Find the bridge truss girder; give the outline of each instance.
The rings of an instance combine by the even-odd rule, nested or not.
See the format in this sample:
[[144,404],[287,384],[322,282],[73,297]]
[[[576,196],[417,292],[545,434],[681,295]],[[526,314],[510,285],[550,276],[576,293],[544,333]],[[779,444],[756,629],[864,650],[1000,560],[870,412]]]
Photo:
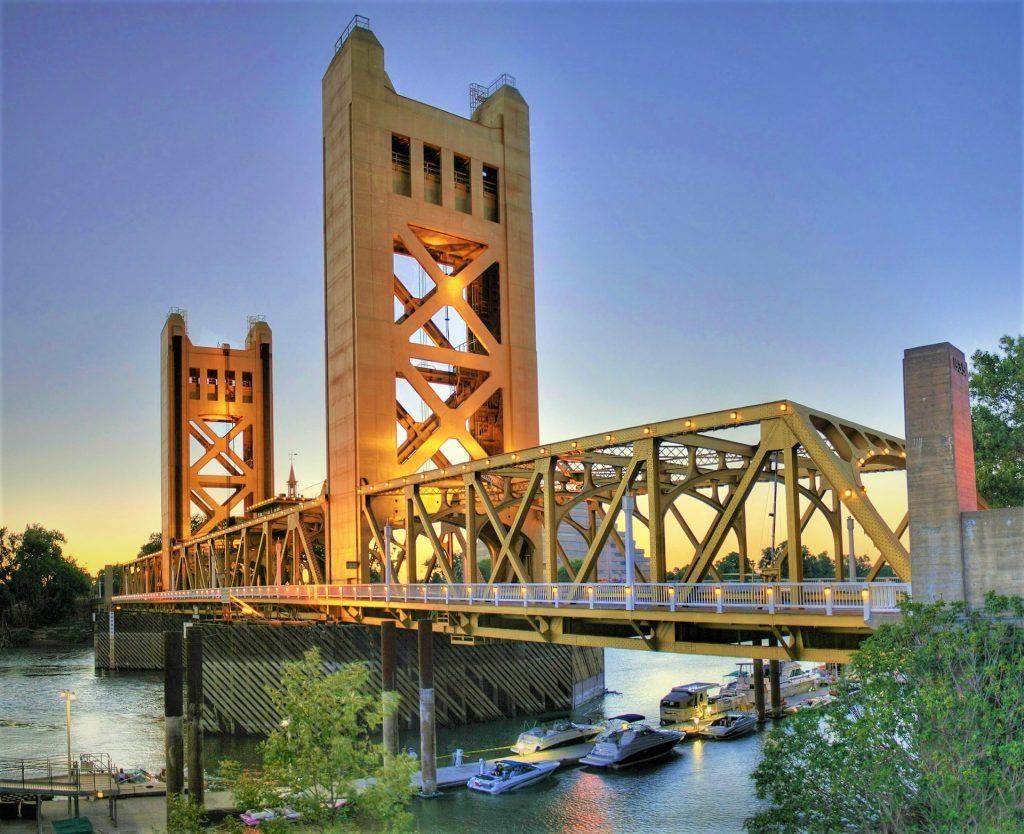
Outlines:
[[[491,561],[490,582],[555,582],[560,564],[577,584],[593,579],[598,558],[610,538],[623,548],[618,526],[627,491],[646,499],[646,513],[634,502],[634,522],[646,529],[651,576],[636,578],[660,583],[666,576],[667,525],[675,523],[694,551],[680,581],[695,582],[717,577],[714,563],[731,533],[739,544],[741,577],[752,571],[746,550],[747,503],[755,485],[777,479],[786,517],[787,565],[790,581],[802,580],[801,535],[814,516],[821,513],[830,528],[836,555],[843,553],[841,515],[844,506],[880,553],[869,578],[887,564],[903,582],[910,578],[905,519],[892,528],[870,500],[863,478],[871,473],[905,470],[906,452],[903,439],[788,401],[777,401],[574,439],[410,476],[362,488],[368,562],[382,563],[388,526],[394,581],[429,581],[434,574],[443,582],[481,581],[475,540],[487,548]],[[588,546],[580,569],[573,570],[557,538],[563,523],[575,529]],[[699,535],[688,509],[695,501],[714,512],[710,526]],[[755,442],[741,442],[721,436],[725,430],[746,428],[760,432]],[[573,508],[586,503],[587,523],[569,516]],[[843,559],[836,558],[837,580],[843,580]],[[430,554],[420,577],[420,553]],[[414,542],[416,558],[409,558],[408,542]]]

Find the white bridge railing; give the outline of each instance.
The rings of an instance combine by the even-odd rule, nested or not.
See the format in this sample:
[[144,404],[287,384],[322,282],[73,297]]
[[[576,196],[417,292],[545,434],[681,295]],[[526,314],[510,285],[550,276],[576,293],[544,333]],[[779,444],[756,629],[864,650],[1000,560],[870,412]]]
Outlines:
[[794,583],[532,583],[392,584],[255,586],[184,590],[115,596],[114,603],[167,602],[229,602],[232,598],[246,602],[274,601],[297,604],[314,604],[338,601],[400,603],[421,603],[439,607],[449,605],[547,607],[555,609],[684,610],[725,611],[814,612],[830,615],[860,612],[866,621],[874,613],[896,613],[900,600],[910,595],[910,583],[890,582],[814,582]]

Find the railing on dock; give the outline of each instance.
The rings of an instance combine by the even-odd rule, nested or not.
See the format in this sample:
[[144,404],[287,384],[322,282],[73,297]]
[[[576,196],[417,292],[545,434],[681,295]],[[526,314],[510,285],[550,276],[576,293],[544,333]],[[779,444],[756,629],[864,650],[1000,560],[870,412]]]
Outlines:
[[0,758],[0,793],[31,795],[56,796],[109,795],[118,791],[118,784],[114,767],[108,754],[79,754],[71,759],[70,766],[67,756],[42,757],[18,759]]
[[247,602],[264,600],[296,604],[315,604],[336,601],[401,603],[421,603],[436,607],[453,605],[545,607],[557,609],[599,609],[680,611],[692,609],[717,611],[812,612],[834,615],[861,613],[866,621],[874,613],[895,613],[901,600],[910,596],[910,583],[890,582],[838,582],[816,581],[796,583],[711,582],[695,583],[445,583],[257,586],[171,591],[117,596],[116,603],[228,602],[234,599]]

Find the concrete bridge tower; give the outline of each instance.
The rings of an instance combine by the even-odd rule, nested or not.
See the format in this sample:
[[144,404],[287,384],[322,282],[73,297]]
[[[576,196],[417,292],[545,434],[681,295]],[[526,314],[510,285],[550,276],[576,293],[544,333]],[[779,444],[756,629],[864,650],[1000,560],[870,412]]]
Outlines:
[[383,49],[363,18],[356,18],[340,40],[323,80],[324,212],[328,480],[329,502],[328,571],[332,583],[367,581],[369,569],[369,528],[361,513],[357,487],[535,445],[538,433],[528,106],[506,75],[488,89],[473,85],[470,119],[398,95],[385,70]]

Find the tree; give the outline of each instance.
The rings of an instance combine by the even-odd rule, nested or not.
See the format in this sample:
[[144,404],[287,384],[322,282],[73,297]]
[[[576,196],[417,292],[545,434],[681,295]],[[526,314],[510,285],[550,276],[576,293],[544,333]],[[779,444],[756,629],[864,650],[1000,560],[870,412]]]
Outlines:
[[289,806],[301,813],[305,825],[322,829],[351,825],[356,831],[375,827],[391,831],[406,830],[412,822],[406,808],[413,791],[411,777],[416,764],[406,756],[384,758],[382,746],[372,740],[382,721],[383,709],[397,709],[397,703],[383,703],[371,691],[368,665],[361,663],[348,664],[328,673],[317,649],[311,649],[298,661],[286,663],[279,687],[266,689],[276,713],[282,717],[281,725],[260,746],[263,763],[261,774],[246,773],[236,763],[225,763],[221,770],[231,784],[236,803],[243,807]]
[[67,541],[61,532],[29,524],[23,534],[13,534],[6,528],[0,528],[0,620],[14,626],[34,627],[55,624],[73,613],[76,600],[88,594],[91,587],[90,577],[72,558],[63,554],[62,545]]
[[557,571],[557,582],[564,583],[572,582],[582,566],[583,560],[578,558],[569,560],[572,572],[572,576],[563,564],[560,564]]
[[157,553],[162,549],[162,535],[160,531],[152,532],[143,545],[138,550],[137,558]]
[[905,604],[899,622],[882,625],[853,655],[852,672],[837,699],[823,710],[798,713],[768,735],[753,777],[759,797],[771,806],[746,821],[751,834],[775,832],[902,831],[938,832],[957,831],[1024,832],[1024,630],[1018,626],[1024,611],[1024,599],[989,596],[983,610],[969,610],[962,604]]
[[977,351],[971,356],[972,370],[970,377],[976,470],[979,494],[993,507],[1024,505],[1024,336],[1012,337],[1008,335],[1000,338],[998,352]]

